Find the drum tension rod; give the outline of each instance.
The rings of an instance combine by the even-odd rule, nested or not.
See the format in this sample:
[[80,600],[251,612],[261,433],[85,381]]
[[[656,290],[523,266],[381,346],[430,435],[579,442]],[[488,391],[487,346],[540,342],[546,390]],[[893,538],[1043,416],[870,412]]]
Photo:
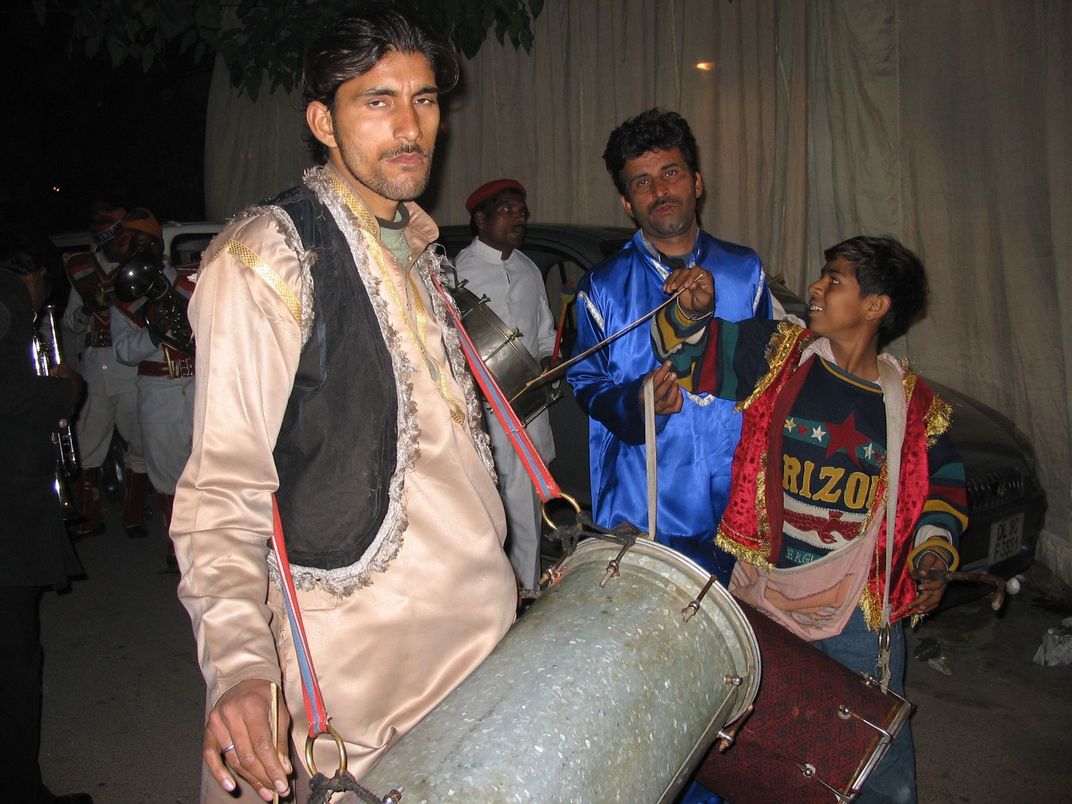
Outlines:
[[893,736],[879,725],[870,721],[844,704],[839,704],[837,708],[838,716],[844,720],[855,718],[876,731],[881,735],[880,740],[881,744],[888,744],[892,742]]
[[632,523],[624,522],[614,528],[608,530],[597,525],[591,524],[591,529],[595,537],[621,545],[618,555],[608,563],[604,576],[599,585],[602,589],[612,577],[620,577],[620,561],[636,542],[641,533]]
[[832,786],[818,776],[816,767],[810,763],[798,763],[797,766],[805,777],[816,781],[834,794],[838,804],[847,804],[855,799],[858,791],[851,790],[847,793],[843,792]]
[[[751,716],[754,711],[754,704],[749,704],[739,717],[719,730],[717,735],[718,739],[716,743],[718,751],[723,754],[726,751],[734,744],[738,732],[746,720]],[[728,675],[725,677],[726,683],[731,684],[730,678],[741,678]]]
[[682,618],[683,622],[688,622],[698,612],[701,602],[716,581],[716,575],[711,575],[697,597],[689,603],[681,611]]
[[604,576],[599,585],[601,588],[605,587],[609,580],[613,577],[615,578],[620,576],[620,562],[628,550],[631,548],[632,544],[624,544],[621,548],[616,557],[608,563]]

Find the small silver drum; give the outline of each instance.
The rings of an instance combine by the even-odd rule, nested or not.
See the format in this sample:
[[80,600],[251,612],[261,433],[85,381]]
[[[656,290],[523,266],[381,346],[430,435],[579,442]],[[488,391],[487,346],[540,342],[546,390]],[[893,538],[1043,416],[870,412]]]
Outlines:
[[449,289],[459,309],[464,326],[484,362],[499,384],[521,421],[527,424],[558,398],[559,394],[553,389],[550,380],[525,390],[527,384],[541,375],[541,366],[520,341],[520,331],[508,329],[504,323],[490,308],[486,297],[479,298],[465,287],[465,282]]
[[672,802],[722,727],[744,714],[755,698],[760,680],[759,650],[753,631],[738,605],[724,589],[714,584],[703,598],[695,615],[686,622],[681,613],[698,595],[710,577],[696,563],[661,545],[642,539],[620,559],[619,575],[600,587],[610,561],[619,554],[619,545],[589,538],[561,565],[561,578],[533,604],[480,666],[391,750],[361,783],[380,796],[393,788],[404,789],[403,804],[458,802],[489,804],[509,802]]

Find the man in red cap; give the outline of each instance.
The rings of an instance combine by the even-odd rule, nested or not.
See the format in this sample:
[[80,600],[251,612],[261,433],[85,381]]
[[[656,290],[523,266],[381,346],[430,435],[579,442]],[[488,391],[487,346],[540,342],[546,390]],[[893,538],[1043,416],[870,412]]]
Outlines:
[[[184,305],[194,289],[190,276],[197,266],[173,267],[165,255],[161,227],[149,209],[137,208],[124,216],[121,226],[128,239],[127,252],[129,260],[121,267],[116,289],[118,314],[110,317],[111,336],[117,358],[122,364],[137,367],[138,410],[148,477],[154,490],[166,533],[169,529],[176,484],[190,454],[192,437],[194,365],[192,336],[187,340],[180,333],[190,333]],[[145,289],[162,274],[172,289],[161,295],[156,285],[145,295]],[[166,560],[168,569],[177,571],[173,542],[168,538]],[[168,287],[160,281],[159,289]]]
[[[469,289],[488,298],[488,305],[507,327],[521,332],[519,343],[536,359],[547,365],[554,348],[555,331],[541,272],[535,264],[519,250],[524,241],[529,215],[525,189],[518,181],[503,178],[483,184],[469,196],[465,206],[471,215],[470,226],[475,236],[471,244],[457,255],[456,264],[459,280],[467,280]],[[488,410],[485,417],[491,438],[500,491],[507,515],[507,552],[522,586],[527,589],[536,589],[540,571],[541,506],[534,488],[498,419]],[[546,409],[525,426],[535,446],[547,462],[554,458],[556,452]]]
[[95,202],[90,227],[93,240],[93,251],[65,255],[65,266],[73,289],[63,318],[65,326],[79,337],[81,344],[81,371],[87,386],[86,399],[76,421],[76,431],[83,471],[77,492],[83,520],[72,528],[76,537],[90,536],[104,531],[99,492],[100,469],[106,460],[114,430],[118,430],[126,444],[124,459],[126,470],[122,525],[131,538],[146,535],[144,506],[149,487],[142,447],[142,439],[137,410],[137,368],[119,363],[112,345],[110,326],[110,309],[114,301],[114,283],[118,267],[129,245],[130,231],[122,226],[127,210],[104,202]]

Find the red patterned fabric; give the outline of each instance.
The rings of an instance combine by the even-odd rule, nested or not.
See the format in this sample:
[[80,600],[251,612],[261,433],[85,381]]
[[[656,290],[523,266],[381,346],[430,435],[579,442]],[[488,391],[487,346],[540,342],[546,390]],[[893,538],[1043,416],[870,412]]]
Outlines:
[[[847,668],[754,609],[742,604],[743,610],[756,635],[762,658],[762,679],[751,716],[739,727],[734,744],[722,754],[713,747],[697,771],[696,780],[734,804],[811,804],[830,804],[835,795],[819,782],[818,778],[845,793],[864,781],[857,778],[868,759],[885,752],[880,733],[855,718],[838,714],[842,705],[895,735],[911,710],[911,704],[893,695],[885,695]],[[807,763],[815,768],[815,779],[806,778],[798,766]]]
[[83,299],[92,298],[106,277],[95,255],[89,252],[78,252],[65,257],[65,269],[72,286]]

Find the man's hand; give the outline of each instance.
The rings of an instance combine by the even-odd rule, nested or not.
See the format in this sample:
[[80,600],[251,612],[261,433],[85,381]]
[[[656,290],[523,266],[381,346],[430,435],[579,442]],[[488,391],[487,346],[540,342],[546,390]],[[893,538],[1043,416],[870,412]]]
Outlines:
[[[261,679],[248,679],[227,690],[209,712],[203,743],[203,757],[210,771],[222,788],[230,792],[237,788],[232,770],[252,784],[262,799],[271,802],[274,794],[285,795],[289,792],[288,776],[292,768],[287,756],[289,717],[285,706],[279,706],[278,732],[273,740],[270,723],[272,700],[271,682]],[[283,751],[277,751],[276,745],[283,746]]]
[[75,397],[76,401],[81,398],[84,388],[84,381],[80,374],[73,369],[67,362],[62,362],[50,369],[50,376],[56,378],[72,380],[76,389]]
[[[653,379],[654,400],[655,413],[659,415],[667,415],[679,412],[682,407],[682,393],[680,388],[677,384],[677,375],[668,361],[645,376],[645,383],[649,376]],[[643,405],[643,383],[641,389],[641,401]]]
[[698,318],[711,313],[714,308],[714,292],[712,275],[704,269],[697,267],[685,269],[677,269],[671,272],[664,284],[663,289],[667,294],[672,294],[684,288],[677,301],[683,313],[694,318]]
[[918,558],[915,567],[912,571],[912,575],[917,581],[918,596],[910,603],[911,611],[918,614],[929,614],[936,609],[947,586],[946,578],[929,578],[929,570],[942,571],[948,569],[945,561],[934,552],[926,552]]

